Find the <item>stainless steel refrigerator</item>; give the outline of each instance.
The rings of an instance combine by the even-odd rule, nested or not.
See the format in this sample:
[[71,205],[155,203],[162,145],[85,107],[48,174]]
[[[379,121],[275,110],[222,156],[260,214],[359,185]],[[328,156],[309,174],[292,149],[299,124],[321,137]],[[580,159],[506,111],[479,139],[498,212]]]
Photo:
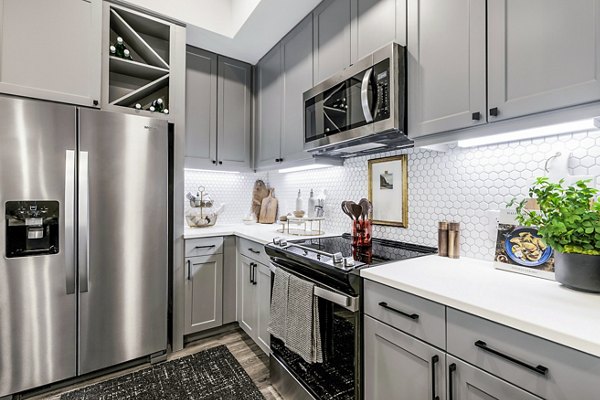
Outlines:
[[163,351],[167,345],[168,199],[168,137],[166,121],[10,97],[0,97],[0,204],[4,217],[0,229],[0,244],[3,250],[0,260],[0,397],[65,379]]

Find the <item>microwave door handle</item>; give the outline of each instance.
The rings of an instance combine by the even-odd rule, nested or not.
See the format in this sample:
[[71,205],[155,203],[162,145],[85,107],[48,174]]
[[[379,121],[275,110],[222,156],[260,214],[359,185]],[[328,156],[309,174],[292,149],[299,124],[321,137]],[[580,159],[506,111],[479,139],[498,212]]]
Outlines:
[[364,116],[367,123],[373,122],[373,115],[372,115],[368,97],[369,85],[373,71],[373,68],[369,68],[365,73],[363,77],[361,88],[361,103]]

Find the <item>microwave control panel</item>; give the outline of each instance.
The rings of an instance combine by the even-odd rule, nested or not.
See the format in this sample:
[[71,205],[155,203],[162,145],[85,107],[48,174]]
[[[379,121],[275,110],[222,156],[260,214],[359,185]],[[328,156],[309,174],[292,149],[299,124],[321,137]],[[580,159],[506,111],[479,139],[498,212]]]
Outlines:
[[390,102],[389,83],[389,60],[381,62],[374,66],[374,73],[376,84],[376,89],[375,93],[376,97],[376,114],[374,119],[377,121],[386,119],[390,117],[390,107],[389,100]]

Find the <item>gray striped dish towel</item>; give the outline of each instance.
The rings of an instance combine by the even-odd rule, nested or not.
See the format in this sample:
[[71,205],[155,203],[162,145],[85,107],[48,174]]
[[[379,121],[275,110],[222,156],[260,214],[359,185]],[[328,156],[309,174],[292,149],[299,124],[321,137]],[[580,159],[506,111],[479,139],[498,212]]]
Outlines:
[[289,281],[287,310],[286,331],[285,346],[292,351],[299,355],[308,363],[323,363],[322,348],[319,320],[318,303],[313,293],[314,289],[314,284],[290,274]]
[[281,268],[276,268],[275,273],[270,310],[270,323],[268,328],[268,332],[285,343],[286,333],[286,325],[288,310],[288,299],[290,274]]

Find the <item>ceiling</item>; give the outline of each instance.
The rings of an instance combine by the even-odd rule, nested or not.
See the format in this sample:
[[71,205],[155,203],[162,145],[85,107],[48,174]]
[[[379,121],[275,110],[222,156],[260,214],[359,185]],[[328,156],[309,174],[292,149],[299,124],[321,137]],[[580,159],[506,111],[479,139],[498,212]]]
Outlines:
[[133,4],[183,22],[187,24],[187,44],[201,48],[254,64],[315,7],[322,0],[168,0],[128,0]]

